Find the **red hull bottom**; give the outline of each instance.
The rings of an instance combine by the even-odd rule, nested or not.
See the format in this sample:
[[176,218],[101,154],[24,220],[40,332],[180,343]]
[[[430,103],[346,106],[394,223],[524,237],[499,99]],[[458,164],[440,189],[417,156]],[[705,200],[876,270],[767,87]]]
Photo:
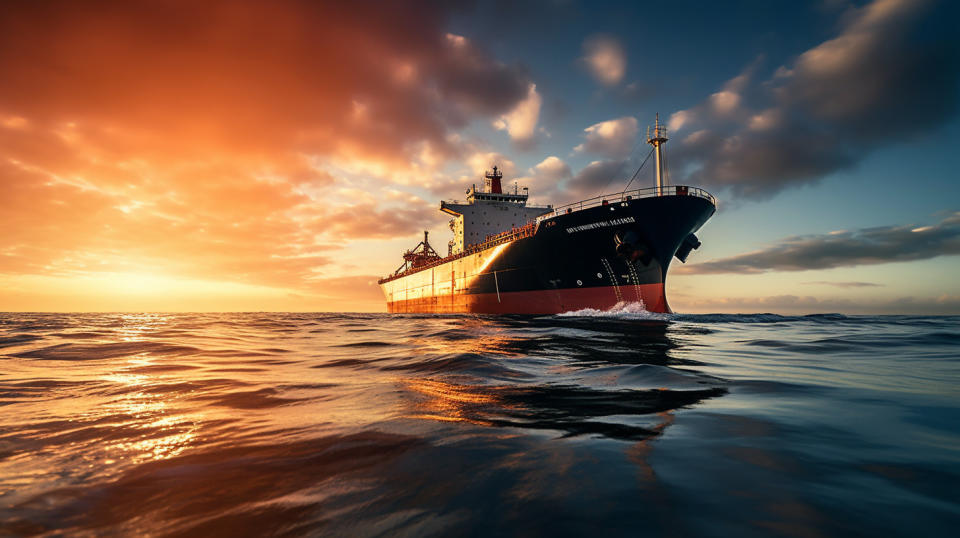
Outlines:
[[667,303],[663,283],[611,287],[576,288],[514,292],[436,296],[387,302],[389,313],[478,313],[501,314],[554,314],[590,308],[605,311],[621,303],[642,301],[647,311],[662,313],[672,313]]

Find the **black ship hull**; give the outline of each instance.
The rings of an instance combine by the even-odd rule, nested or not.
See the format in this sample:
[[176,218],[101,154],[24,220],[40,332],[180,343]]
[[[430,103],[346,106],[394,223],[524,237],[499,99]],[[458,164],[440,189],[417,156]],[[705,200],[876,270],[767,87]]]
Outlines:
[[390,312],[451,312],[546,314],[589,308],[608,309],[620,303],[641,302],[648,311],[671,312],[664,290],[665,279],[672,260],[680,249],[682,258],[696,240],[689,238],[716,212],[712,198],[690,195],[681,187],[674,194],[634,199],[619,199],[539,220],[527,235],[496,242],[468,254],[444,259],[428,266],[403,273],[380,281]]

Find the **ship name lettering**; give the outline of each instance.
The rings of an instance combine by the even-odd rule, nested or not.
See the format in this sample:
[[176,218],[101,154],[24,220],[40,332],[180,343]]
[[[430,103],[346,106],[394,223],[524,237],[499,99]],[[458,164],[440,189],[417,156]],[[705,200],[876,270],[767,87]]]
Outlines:
[[632,217],[625,217],[611,220],[591,223],[574,227],[566,228],[567,233],[573,233],[600,228],[614,226],[623,224],[634,223],[635,219]]

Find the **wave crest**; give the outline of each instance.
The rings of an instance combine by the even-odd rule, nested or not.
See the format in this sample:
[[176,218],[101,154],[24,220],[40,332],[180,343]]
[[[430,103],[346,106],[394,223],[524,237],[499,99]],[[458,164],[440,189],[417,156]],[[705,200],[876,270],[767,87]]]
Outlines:
[[642,301],[634,302],[619,302],[609,309],[603,310],[589,308],[561,313],[556,315],[558,317],[588,317],[603,318],[626,319],[650,319],[659,320],[670,319],[670,315],[655,313],[648,311]]

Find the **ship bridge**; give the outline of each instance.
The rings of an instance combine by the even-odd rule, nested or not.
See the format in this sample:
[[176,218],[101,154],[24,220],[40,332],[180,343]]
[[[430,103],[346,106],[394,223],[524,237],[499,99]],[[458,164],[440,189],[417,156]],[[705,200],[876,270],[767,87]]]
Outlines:
[[540,206],[527,205],[530,190],[525,187],[521,189],[515,185],[513,193],[503,192],[502,183],[502,173],[495,165],[492,172],[485,173],[485,183],[480,191],[474,183],[466,192],[468,198],[464,201],[441,201],[440,210],[453,216],[449,224],[454,237],[448,245],[449,254],[459,254],[471,246],[482,242],[489,236],[521,227],[539,216],[553,211],[552,205]]

